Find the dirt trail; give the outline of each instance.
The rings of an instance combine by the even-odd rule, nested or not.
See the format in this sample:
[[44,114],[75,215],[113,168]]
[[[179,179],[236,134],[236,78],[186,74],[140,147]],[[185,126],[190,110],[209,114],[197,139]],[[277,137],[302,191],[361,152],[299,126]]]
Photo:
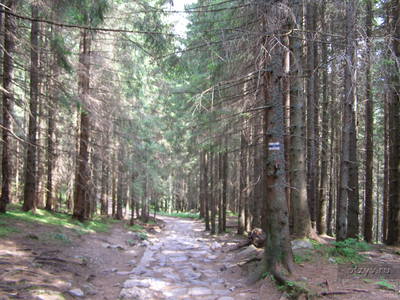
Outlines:
[[205,235],[202,224],[196,221],[166,217],[159,217],[167,224],[161,234],[150,238],[148,246],[139,264],[131,271],[132,275],[124,282],[120,297],[124,299],[192,299],[244,300],[261,299],[256,289],[249,289],[245,284],[245,278],[241,276],[239,268],[232,267],[235,262],[233,254],[222,253],[222,244]]

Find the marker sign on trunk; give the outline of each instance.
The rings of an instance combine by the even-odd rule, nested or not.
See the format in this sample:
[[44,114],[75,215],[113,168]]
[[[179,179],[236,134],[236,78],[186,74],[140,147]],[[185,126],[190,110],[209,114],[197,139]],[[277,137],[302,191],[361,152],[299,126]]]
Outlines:
[[281,146],[279,142],[275,142],[273,143],[269,143],[268,145],[268,149],[271,151],[279,151]]

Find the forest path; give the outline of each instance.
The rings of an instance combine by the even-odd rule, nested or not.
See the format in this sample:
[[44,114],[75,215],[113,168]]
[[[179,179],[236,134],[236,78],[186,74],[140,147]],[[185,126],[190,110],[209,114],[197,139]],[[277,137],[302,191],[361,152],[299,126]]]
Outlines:
[[242,300],[261,299],[256,289],[249,289],[245,284],[246,278],[240,275],[239,269],[230,267],[235,263],[234,255],[223,253],[223,245],[204,233],[203,224],[198,221],[160,216],[157,216],[167,224],[161,234],[149,238],[149,245],[137,266],[132,271],[129,279],[124,282],[120,297],[124,299],[191,299]]

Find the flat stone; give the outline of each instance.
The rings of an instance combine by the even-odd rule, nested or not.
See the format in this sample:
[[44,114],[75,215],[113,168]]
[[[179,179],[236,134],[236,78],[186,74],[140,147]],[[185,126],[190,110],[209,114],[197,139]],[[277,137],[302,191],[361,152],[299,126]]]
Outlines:
[[173,262],[171,263],[176,263],[183,262],[188,260],[188,257],[183,255],[181,256],[177,256],[169,257],[169,259]]
[[207,258],[211,260],[214,260],[218,258],[218,256],[214,255],[209,255]]
[[225,296],[231,293],[230,292],[229,290],[218,290],[214,289],[213,292],[215,295]]
[[214,251],[218,249],[222,248],[222,245],[217,242],[215,242],[209,247]]
[[201,277],[201,273],[198,273],[191,270],[193,269],[182,269],[181,272],[182,278],[191,280],[195,280],[200,278]]
[[122,276],[126,276],[132,274],[132,272],[130,271],[119,271],[121,272],[116,272],[116,274]]
[[68,291],[68,292],[71,296],[78,297],[84,297],[84,292],[80,289],[76,288],[78,289],[73,289]]
[[173,273],[164,273],[163,276],[168,279],[172,281],[176,281],[176,282],[180,280],[180,277],[177,275]]
[[233,298],[228,296],[225,296],[218,298],[218,300],[236,300]]
[[150,283],[146,281],[137,279],[131,279],[126,281],[125,281],[123,285],[123,288],[127,289],[135,287],[147,288],[150,287]]
[[209,288],[203,287],[195,287],[190,289],[189,294],[192,296],[197,296],[208,295],[212,294],[212,292]]
[[121,290],[119,297],[120,299],[133,300],[139,300],[150,299],[151,295],[147,295],[149,294],[148,291],[146,291],[142,289],[137,287],[132,287],[134,288],[125,288]]
[[187,288],[176,288],[168,291],[164,291],[163,294],[167,297],[173,297],[175,300],[177,297],[184,296],[186,293],[187,295],[188,290]]

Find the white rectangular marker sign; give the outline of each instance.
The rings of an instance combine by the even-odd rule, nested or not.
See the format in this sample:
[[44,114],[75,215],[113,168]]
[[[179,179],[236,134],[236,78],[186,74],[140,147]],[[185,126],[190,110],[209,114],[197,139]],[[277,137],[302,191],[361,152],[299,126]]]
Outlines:
[[268,145],[268,149],[271,151],[276,151],[280,150],[280,143],[278,142],[274,142],[276,143],[269,143]]

